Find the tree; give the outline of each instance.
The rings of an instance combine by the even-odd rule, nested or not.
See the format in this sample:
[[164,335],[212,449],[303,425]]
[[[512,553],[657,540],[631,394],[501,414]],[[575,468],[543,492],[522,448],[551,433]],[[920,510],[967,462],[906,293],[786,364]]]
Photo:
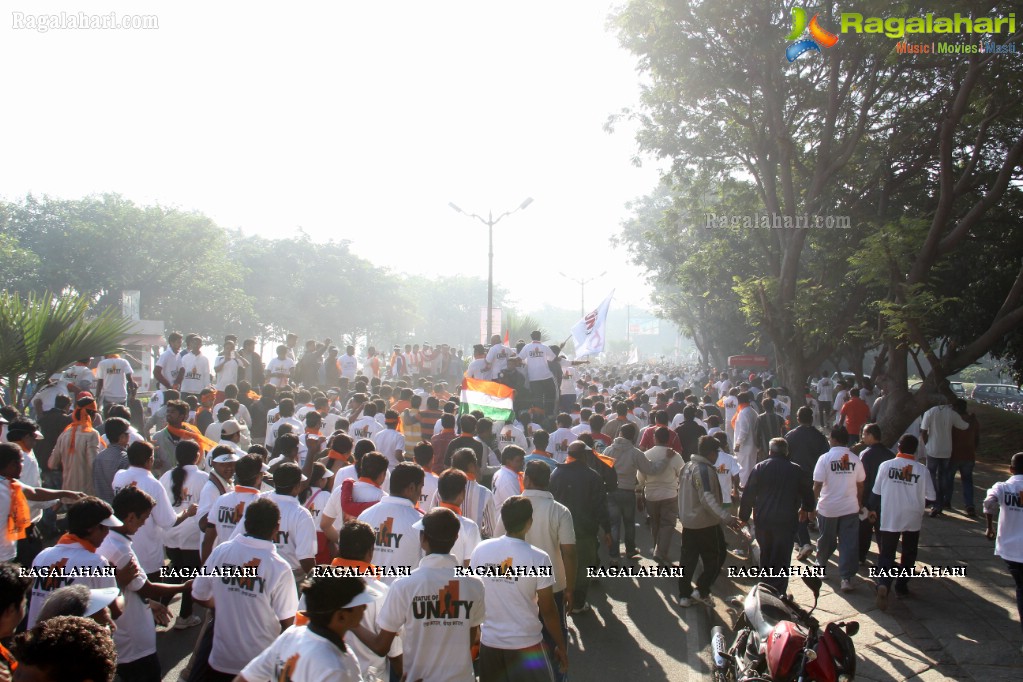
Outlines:
[[[842,34],[839,45],[786,66],[779,39],[787,33],[789,3],[770,2],[633,0],[611,18],[623,45],[635,53],[645,78],[639,111],[624,113],[639,123],[639,150],[672,160],[672,176],[676,181],[695,174],[718,180],[750,178],[764,214],[793,222],[803,216],[848,216],[852,229],[771,229],[765,241],[766,267],[756,276],[741,278],[734,284],[749,324],[772,341],[782,383],[796,386],[844,343],[851,327],[861,337],[869,315],[878,321],[872,332],[886,342],[892,400],[888,400],[880,421],[889,443],[921,409],[939,399],[935,390],[923,390],[912,400],[906,394],[906,361],[912,347],[919,349],[936,367],[927,386],[939,386],[944,372],[965,366],[1002,343],[1023,319],[1023,273],[1009,279],[1008,289],[987,293],[1000,303],[964,338],[948,339],[946,357],[934,352],[932,344],[945,333],[935,322],[948,318],[950,300],[934,284],[942,265],[967,254],[963,244],[993,229],[988,220],[1019,179],[1021,113],[1019,76],[1012,62],[978,54],[959,59],[895,57],[893,40],[883,35]],[[892,13],[888,3],[866,2],[857,9],[876,17]],[[818,11],[824,26],[837,26],[835,3],[825,2]],[[900,7],[911,17],[923,4],[905,3]]]
[[132,326],[132,321],[121,317],[118,310],[109,307],[93,317],[89,315],[90,301],[81,297],[27,294],[24,298],[11,292],[0,292],[0,376],[5,378],[11,399],[18,405],[22,402],[27,385],[64,369],[81,358],[102,356],[116,351]]

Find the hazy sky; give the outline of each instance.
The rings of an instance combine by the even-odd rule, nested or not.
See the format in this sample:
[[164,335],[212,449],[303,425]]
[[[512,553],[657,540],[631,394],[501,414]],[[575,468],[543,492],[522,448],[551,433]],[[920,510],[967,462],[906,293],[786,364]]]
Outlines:
[[[647,289],[624,252],[610,250],[608,240],[625,214],[623,202],[652,190],[658,178],[656,163],[648,159],[640,169],[630,163],[635,149],[632,129],[622,127],[612,136],[601,129],[609,114],[634,104],[639,93],[634,61],[605,29],[608,0],[523,1],[511,3],[453,1],[368,3],[146,2],[59,3],[17,0],[0,13],[0,57],[6,65],[3,162],[0,166],[0,194],[11,200],[28,192],[65,197],[116,191],[134,200],[204,212],[223,226],[280,238],[301,227],[315,239],[349,239],[358,253],[379,265],[426,274],[457,273],[486,277],[486,227],[449,209],[449,200],[471,213],[504,212],[531,195],[535,203],[495,227],[495,280],[528,309],[530,301],[578,306],[579,287],[557,273],[586,278],[607,269],[609,275],[587,286],[587,307],[594,306],[614,287],[618,304],[645,302]],[[15,13],[79,12],[156,14],[158,30],[14,30]]]

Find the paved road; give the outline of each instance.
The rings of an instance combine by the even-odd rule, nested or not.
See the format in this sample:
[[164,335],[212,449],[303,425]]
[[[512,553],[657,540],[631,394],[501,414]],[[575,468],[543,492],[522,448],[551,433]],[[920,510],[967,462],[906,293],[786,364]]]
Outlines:
[[[592,611],[569,618],[570,678],[576,680],[619,680],[661,682],[682,682],[708,679],[709,671],[709,634],[711,613],[703,607],[680,609],[672,599],[677,592],[677,580],[662,578],[640,579],[606,579],[592,583],[589,601],[593,607]],[[191,651],[198,629],[158,634],[158,644],[166,681],[175,682]],[[651,542],[649,533],[643,525],[637,528],[637,540],[644,558],[639,563],[643,565],[655,565],[649,558]],[[678,540],[673,543],[677,554]]]

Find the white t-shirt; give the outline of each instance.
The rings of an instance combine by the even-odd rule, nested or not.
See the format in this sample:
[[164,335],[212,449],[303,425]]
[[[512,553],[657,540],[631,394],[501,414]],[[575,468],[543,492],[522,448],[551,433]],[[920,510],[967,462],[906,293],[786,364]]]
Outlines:
[[352,380],[356,377],[358,366],[358,361],[356,357],[345,354],[338,357],[338,364],[340,368],[340,377]]
[[157,502],[146,522],[134,535],[132,542],[134,551],[145,573],[152,573],[158,571],[164,560],[164,532],[173,527],[177,519],[166,490],[148,469],[130,466],[117,472],[112,479],[112,489],[115,496],[122,489],[129,486],[134,486],[151,496]]
[[562,368],[562,377],[560,389],[560,393],[563,395],[576,395],[576,369],[566,362]]
[[469,561],[474,550],[482,541],[482,537],[478,525],[471,519],[467,518],[456,512],[455,512],[460,522],[461,526],[458,537],[451,549],[450,554],[454,556],[460,565],[464,565]]
[[[265,368],[264,373],[268,383],[279,388],[288,386],[293,371],[296,365],[294,360],[286,357],[286,359],[274,358],[268,362]],[[282,373],[286,375],[277,377],[271,376],[275,373]]]
[[735,457],[719,449],[715,464],[715,468],[718,475],[721,488],[723,504],[727,504],[732,502],[732,477],[739,475],[741,468]]
[[[571,513],[568,508],[555,500],[549,491],[527,489],[522,494],[530,500],[533,508],[533,521],[525,539],[530,545],[547,553],[553,563],[554,571],[554,593],[562,592],[567,586],[566,570],[561,545],[576,545],[576,535]],[[500,536],[505,534],[503,523],[498,519],[495,535]]]
[[237,352],[236,351],[230,359],[224,360],[224,356],[217,356],[214,365],[221,367],[217,372],[216,384],[215,385],[218,391],[224,391],[229,384],[238,384],[238,374],[240,369]]
[[487,376],[482,378],[494,379],[498,378],[501,372],[507,368],[509,358],[515,356],[515,351],[502,343],[494,345],[488,350],[485,361],[491,368]]
[[480,358],[470,362],[465,372],[465,376],[475,379],[483,379],[488,380],[491,378],[491,374],[486,369],[486,359]]
[[578,438],[569,428],[559,428],[551,434],[548,445],[547,450],[559,464],[564,463],[567,458],[568,445]]
[[211,377],[209,359],[203,354],[196,355],[190,352],[180,358],[180,365],[185,371],[181,383],[181,392],[188,394],[198,394],[211,383]]
[[541,640],[542,623],[539,618],[537,591],[554,586],[553,567],[549,555],[525,541],[507,535],[482,542],[472,554],[470,566],[474,568],[486,568],[497,572],[508,568],[531,567],[546,569],[548,576],[490,575],[483,577],[487,615],[482,625],[481,643],[489,647],[501,649],[521,649],[537,645]]
[[260,493],[258,489],[242,486],[235,486],[235,490],[220,495],[213,503],[208,513],[208,523],[216,528],[215,547],[227,542],[234,534],[236,528],[244,525],[244,512],[247,507]]
[[249,682],[271,682],[280,678],[292,682],[362,682],[359,663],[351,650],[343,651],[328,639],[314,633],[306,626],[292,626],[280,635],[271,646],[246,665],[240,675]]
[[[681,455],[676,452],[670,459],[668,464],[659,474],[647,475],[640,471],[636,473],[638,483],[648,501],[653,502],[677,498],[678,494],[680,473],[685,466],[685,462]],[[643,453],[646,459],[652,463],[662,462],[670,448],[662,445],[656,445]]]
[[728,430],[731,430],[731,421],[738,409],[738,399],[734,396],[726,396],[722,401],[724,409],[724,422],[726,425]]
[[404,435],[395,429],[388,428],[384,428],[371,437],[372,441],[376,446],[377,451],[384,455],[388,460],[388,465],[391,470],[400,462],[399,453],[403,455],[406,443]]
[[822,516],[832,518],[859,513],[860,505],[857,493],[857,484],[865,481],[865,472],[859,457],[846,447],[833,447],[819,458],[813,471],[813,482],[823,484],[817,506],[817,512]]
[[927,449],[928,456],[937,459],[950,459],[952,448],[952,440],[951,436],[953,428],[964,430],[969,429],[969,424],[949,405],[939,405],[929,409],[923,414],[920,429],[928,432]]
[[829,378],[823,377],[816,383],[817,395],[819,402],[832,402],[833,398],[833,392],[834,384]]
[[[265,497],[275,502],[280,510],[280,519],[279,528],[274,541],[278,554],[288,563],[293,571],[301,568],[300,559],[315,559],[317,548],[316,528],[311,513],[294,497],[271,492],[261,494],[260,497]],[[244,534],[244,524],[238,524],[232,537],[238,537]]]
[[1007,481],[995,483],[988,492],[984,504],[984,512],[988,514],[999,514],[995,551],[996,555],[1008,561],[1023,562],[1023,475],[1013,475]]
[[925,465],[905,457],[897,457],[880,463],[872,492],[881,497],[880,530],[888,532],[919,531],[921,527],[926,501],[936,499],[936,494],[930,473]]
[[[354,464],[341,468],[335,476],[337,480],[323,509],[323,514],[334,519],[333,528],[339,531],[343,525],[343,512],[341,504],[342,481],[349,479],[355,479],[356,474]],[[352,501],[357,502],[377,502],[384,497],[383,489],[367,482],[356,480],[352,489]],[[385,478],[383,487],[387,488],[389,484],[389,478]]]
[[355,441],[362,439],[372,439],[376,445],[375,437],[384,427],[373,417],[363,416],[350,425],[349,434]]
[[377,619],[378,628],[392,632],[402,632],[403,659],[405,674],[409,680],[429,680],[433,682],[471,682],[474,678],[470,650],[471,628],[481,625],[485,617],[484,586],[480,577],[454,577],[456,559],[451,554],[432,554],[423,558],[418,568],[409,576],[397,579],[392,584]]
[[[201,494],[209,480],[210,474],[199,470],[195,465],[185,465],[185,478],[181,490],[181,503],[173,507],[172,478],[173,469],[169,470],[162,475],[159,482],[163,486],[170,501],[175,514],[182,512],[194,503],[198,505]],[[168,529],[164,533],[164,547],[197,550],[200,545],[200,533],[198,523],[200,517],[198,513],[194,516],[186,519],[181,523]]]
[[506,499],[521,494],[521,490],[519,474],[503,465],[493,476],[492,486],[495,504],[499,510]]
[[510,445],[516,445],[528,453],[529,447],[529,442],[523,430],[512,424],[507,424],[502,427],[497,435],[499,451],[503,452],[504,448]]
[[424,470],[424,485],[420,497],[419,507],[424,514],[430,511],[433,507],[433,500],[438,488],[439,476],[428,470]]
[[[419,532],[411,527],[421,519],[422,515],[408,499],[387,495],[382,498],[380,502],[362,512],[357,519],[371,525],[376,535],[373,563],[378,566],[406,566],[414,569],[419,563],[422,554],[419,541]],[[394,577],[383,577],[383,582],[390,584],[394,581]]]
[[[156,653],[156,628],[153,615],[147,604],[138,594],[138,590],[145,586],[147,580],[144,570],[140,572],[128,585],[123,588],[124,606],[123,612],[116,622],[117,628],[113,633],[113,638],[117,651],[118,664],[132,662]],[[132,563],[139,564],[137,557],[133,551],[131,539],[111,530],[98,548],[99,553],[118,569],[122,569]]]
[[554,378],[547,362],[554,361],[556,357],[549,347],[541,343],[535,341],[526,345],[518,355],[519,358],[525,361],[526,367],[527,377],[529,381],[539,381]]
[[65,370],[62,377],[62,381],[66,384],[74,384],[78,390],[91,390],[96,380],[96,376],[90,368],[86,366],[75,364]]
[[264,442],[266,447],[272,450],[280,431],[281,426],[288,423],[292,428],[291,433],[297,437],[303,434],[306,424],[293,415],[289,417],[281,417],[275,421],[268,428]]
[[49,410],[53,409],[56,397],[60,395],[69,395],[63,382],[46,386],[38,391],[35,395],[33,401],[38,400],[41,404],[41,412],[45,412]]
[[256,568],[257,577],[224,578],[211,575],[196,577],[192,587],[193,596],[200,600],[214,599],[217,614],[209,665],[217,671],[236,675],[251,661],[272,645],[280,633],[280,622],[295,616],[298,605],[298,596],[292,571],[287,562],[278,555],[272,542],[247,536],[240,536],[215,548],[204,565],[208,570],[225,566]]
[[128,361],[123,358],[105,358],[98,363],[97,370],[98,379],[103,381],[102,399],[109,401],[123,401],[127,399],[127,378],[132,375],[132,368]]
[[[155,365],[157,367],[161,368],[164,379],[172,386],[175,382],[177,373],[181,365],[181,359],[178,353],[169,347],[162,352]],[[159,384],[158,389],[167,388],[163,384]]]
[[62,571],[66,577],[51,575],[44,577],[38,575],[32,578],[31,595],[28,614],[28,628],[34,627],[39,612],[50,593],[62,587],[73,584],[80,584],[90,588],[108,588],[117,586],[114,575],[99,575],[101,574],[70,576],[77,569],[111,569],[110,564],[104,557],[85,548],[78,543],[53,545],[38,554],[32,564],[32,568],[37,570],[45,568],[53,572]]

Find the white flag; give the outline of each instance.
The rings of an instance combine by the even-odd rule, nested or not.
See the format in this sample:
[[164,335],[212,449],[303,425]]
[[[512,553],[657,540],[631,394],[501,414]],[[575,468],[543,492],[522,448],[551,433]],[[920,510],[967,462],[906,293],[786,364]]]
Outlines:
[[638,347],[633,346],[630,351],[627,361],[626,360],[627,364],[637,364],[639,361]]
[[605,346],[606,328],[606,320],[609,307],[614,291],[594,310],[581,319],[570,331],[575,345],[575,355],[577,359],[586,356],[603,352]]

